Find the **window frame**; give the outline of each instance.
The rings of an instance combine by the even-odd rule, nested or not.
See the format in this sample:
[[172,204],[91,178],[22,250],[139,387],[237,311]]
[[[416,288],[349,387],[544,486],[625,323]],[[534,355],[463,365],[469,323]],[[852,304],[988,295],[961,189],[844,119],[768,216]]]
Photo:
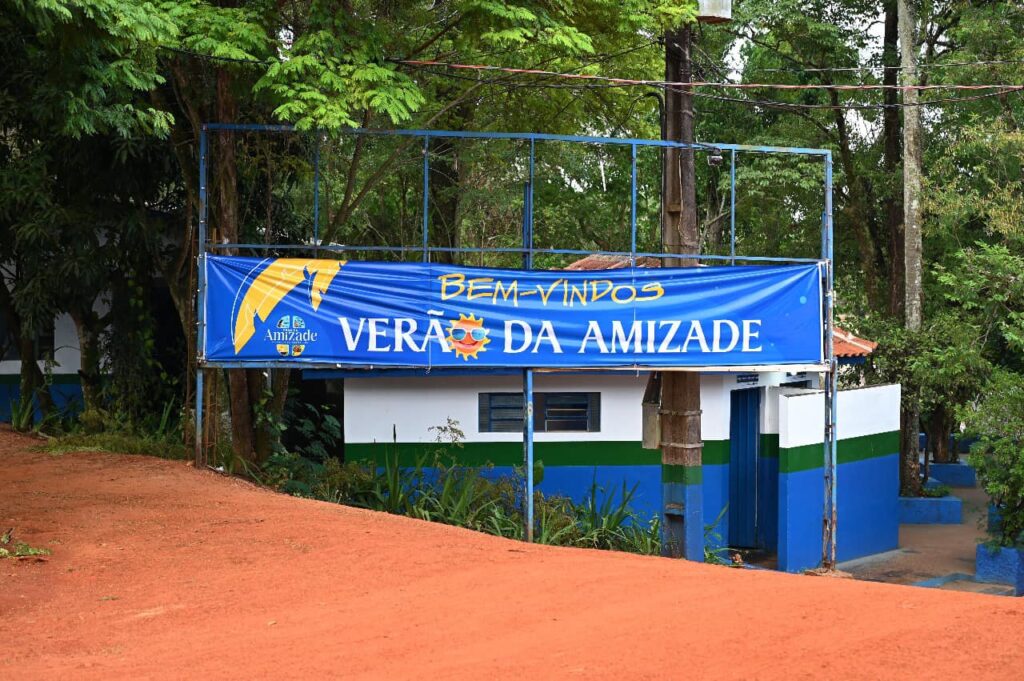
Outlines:
[[[600,433],[601,417],[601,393],[596,391],[547,391],[534,393],[534,430],[538,433]],[[478,397],[478,433],[521,433],[523,424],[523,392],[479,392]],[[585,419],[585,428],[551,428],[554,423],[579,423]],[[508,411],[513,410],[519,412],[514,416],[503,414],[495,417],[496,410]],[[554,410],[575,410],[575,414],[558,413]],[[581,415],[579,410],[585,410]]]

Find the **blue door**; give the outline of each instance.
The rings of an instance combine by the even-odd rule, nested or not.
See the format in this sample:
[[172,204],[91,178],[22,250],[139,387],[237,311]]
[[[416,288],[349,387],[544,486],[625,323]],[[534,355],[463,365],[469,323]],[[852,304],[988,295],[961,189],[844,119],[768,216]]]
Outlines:
[[758,547],[757,535],[758,519],[758,482],[760,426],[760,389],[746,389],[731,391],[730,441],[728,545],[745,549]]

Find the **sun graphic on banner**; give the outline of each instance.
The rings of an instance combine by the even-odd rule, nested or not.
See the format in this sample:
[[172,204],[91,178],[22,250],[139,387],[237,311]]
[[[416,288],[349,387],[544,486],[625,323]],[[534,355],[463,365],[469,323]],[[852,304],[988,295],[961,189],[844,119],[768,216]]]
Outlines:
[[458,320],[452,320],[446,340],[450,348],[454,350],[457,357],[461,357],[466,362],[469,358],[478,359],[478,354],[485,350],[485,346],[492,341],[488,336],[488,329],[483,327],[483,319],[471,314],[467,316],[460,313]]

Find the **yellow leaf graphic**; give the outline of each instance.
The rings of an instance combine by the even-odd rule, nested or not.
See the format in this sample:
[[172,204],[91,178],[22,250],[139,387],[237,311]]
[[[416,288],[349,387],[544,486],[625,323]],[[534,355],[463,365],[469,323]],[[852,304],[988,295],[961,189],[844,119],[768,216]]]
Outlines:
[[234,326],[233,342],[236,355],[255,334],[255,317],[265,322],[280,301],[289,293],[312,276],[313,280],[310,292],[310,304],[314,312],[318,309],[326,292],[340,269],[346,261],[280,258],[276,260],[259,274],[249,287],[239,307]]

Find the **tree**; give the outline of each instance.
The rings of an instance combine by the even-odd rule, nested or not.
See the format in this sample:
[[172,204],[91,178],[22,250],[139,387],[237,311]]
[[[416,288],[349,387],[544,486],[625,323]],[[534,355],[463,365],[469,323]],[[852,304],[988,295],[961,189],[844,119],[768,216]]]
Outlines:
[[0,301],[20,338],[23,396],[34,394],[45,409],[49,398],[37,365],[32,340],[59,313],[68,312],[76,322],[83,361],[82,384],[87,407],[95,407],[99,385],[99,336],[102,326],[94,310],[96,299],[113,269],[105,257],[114,215],[141,208],[128,205],[139,193],[124,192],[130,169],[122,162],[134,155],[129,140],[140,135],[158,138],[167,132],[171,117],[144,104],[143,92],[161,82],[155,68],[155,43],[173,36],[173,25],[149,7],[109,0],[86,0],[82,2],[16,0],[0,9],[0,30],[6,37],[0,51],[5,67],[0,89],[5,100],[17,104],[0,108],[0,152],[5,160],[0,171],[0,238],[6,258]]
[[[904,113],[903,137],[904,183],[904,253],[905,295],[904,312],[906,328],[912,332],[920,331],[922,322],[922,217],[921,194],[922,172],[922,132],[917,85],[917,15],[911,0],[898,0],[902,76]],[[915,403],[902,413],[901,482],[901,493],[908,497],[920,494],[920,480],[917,474],[919,411]]]

